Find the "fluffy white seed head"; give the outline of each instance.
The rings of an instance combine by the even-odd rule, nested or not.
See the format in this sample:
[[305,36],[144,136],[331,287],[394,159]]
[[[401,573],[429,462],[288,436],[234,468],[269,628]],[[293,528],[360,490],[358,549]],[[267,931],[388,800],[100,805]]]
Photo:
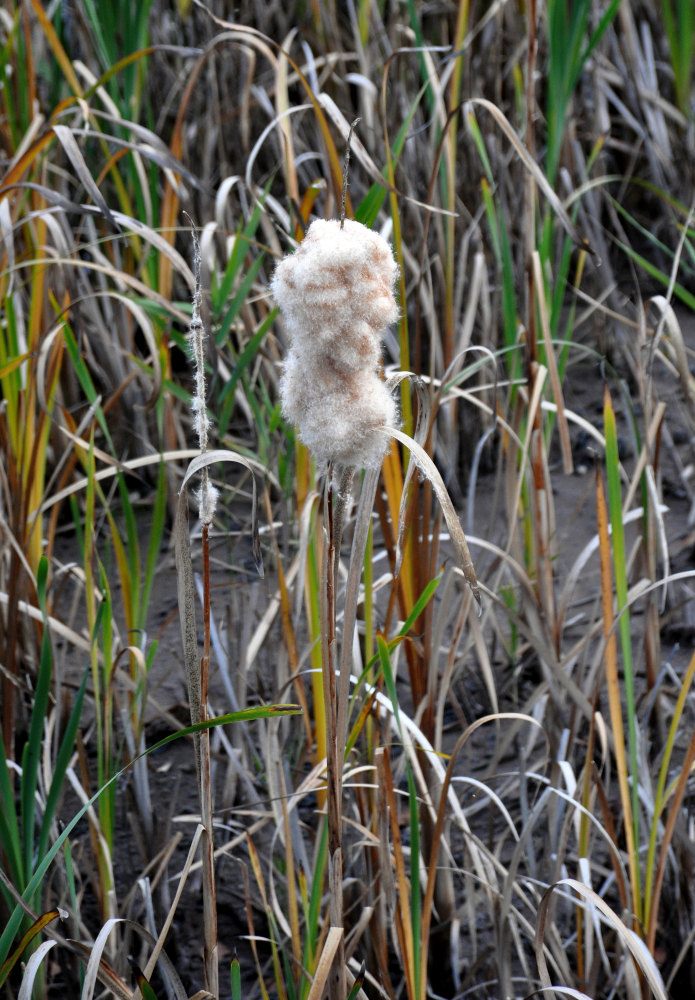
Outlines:
[[[205,352],[206,333],[201,317],[202,294],[200,277],[201,265],[200,247],[195,227],[192,227],[194,250],[194,264],[195,286],[192,304],[192,314],[188,337],[194,362],[195,390],[191,403],[194,427],[198,440],[201,453],[206,452],[208,445],[208,436],[211,426],[206,407]],[[213,519],[218,497],[218,490],[210,484],[208,468],[204,466],[201,472],[201,484],[197,494],[199,505],[199,518],[202,524],[209,526]]]
[[280,384],[283,415],[298,426],[300,437],[321,466],[331,463],[369,468],[380,466],[388,441],[382,430],[396,421],[396,406],[378,374],[383,330],[399,316],[393,292],[398,269],[390,248],[383,238],[356,221],[345,220],[343,229],[337,220],[313,222],[297,251],[279,263],[272,281],[272,292],[283,313],[291,343]]

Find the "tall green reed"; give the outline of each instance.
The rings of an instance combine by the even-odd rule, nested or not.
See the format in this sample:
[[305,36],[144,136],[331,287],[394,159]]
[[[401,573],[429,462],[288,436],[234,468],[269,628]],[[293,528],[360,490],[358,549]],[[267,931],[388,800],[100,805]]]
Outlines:
[[691,85],[695,44],[695,18],[692,6],[685,0],[662,0],[661,6],[666,34],[668,38],[671,61],[673,71],[676,105],[689,120],[692,116]]

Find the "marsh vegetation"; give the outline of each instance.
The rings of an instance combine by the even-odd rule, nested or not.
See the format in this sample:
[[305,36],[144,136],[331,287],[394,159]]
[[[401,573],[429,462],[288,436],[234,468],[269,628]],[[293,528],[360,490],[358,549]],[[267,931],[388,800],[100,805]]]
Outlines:
[[[690,998],[695,980],[693,479],[695,306],[694,19],[692,0],[565,0],[284,2],[171,0],[11,0],[0,13],[0,983],[7,998],[275,998],[279,1000],[558,997]],[[358,244],[349,267],[328,253],[302,275],[294,253],[315,219]],[[363,424],[349,423],[366,398]]]

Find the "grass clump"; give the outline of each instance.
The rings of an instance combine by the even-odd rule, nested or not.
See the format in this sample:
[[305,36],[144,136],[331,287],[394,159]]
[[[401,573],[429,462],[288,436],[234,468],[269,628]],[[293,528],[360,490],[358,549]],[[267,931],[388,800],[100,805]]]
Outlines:
[[692,131],[692,16],[675,1],[433,5],[247,5],[234,22],[206,3],[47,4],[26,0],[0,14],[0,649],[2,712],[0,775],[0,984],[8,996],[279,997],[291,1000],[558,995],[641,998],[685,996],[693,972],[692,829],[692,567],[692,182],[679,153]]

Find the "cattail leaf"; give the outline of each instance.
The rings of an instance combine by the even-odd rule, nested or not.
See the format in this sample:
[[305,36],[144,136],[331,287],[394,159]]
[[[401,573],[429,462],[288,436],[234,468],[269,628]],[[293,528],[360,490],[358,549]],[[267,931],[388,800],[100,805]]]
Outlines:
[[481,597],[474,568],[466,538],[447,490],[439,472],[431,458],[413,438],[396,428],[389,428],[387,433],[394,437],[408,448],[421,471],[431,483],[441,507],[447,525],[458,563],[478,605],[480,613],[482,610]]
[[[606,444],[605,457],[608,509],[611,525],[611,541],[613,553],[613,567],[618,616],[618,627],[623,657],[623,669],[630,766],[632,782],[631,793],[633,836],[633,853],[639,843],[639,814],[638,781],[637,720],[627,575],[627,557],[625,539],[616,418],[608,387],[604,385],[604,432]],[[640,868],[634,865],[634,886],[636,912],[641,919]]]
[[0,379],[4,378],[20,367],[27,359],[31,357],[32,352],[28,352],[13,358],[0,367]]
[[[413,434],[413,439],[422,447],[425,443],[430,426],[431,408],[430,400],[424,383],[422,379],[410,372],[401,371],[390,375],[386,381],[386,388],[391,392],[406,379],[411,379],[418,401],[416,424]],[[403,542],[406,526],[406,518],[408,503],[409,487],[417,464],[410,456],[403,483],[399,508],[394,576],[399,576],[403,557]]]
[[312,985],[306,1000],[319,1000],[323,994],[338,948],[343,939],[344,931],[342,927],[332,926],[328,933],[324,947],[319,960]]
[[135,963],[131,961],[131,968],[136,978],[137,983],[142,995],[142,1000],[158,1000],[156,993],[143,973]]
[[565,411],[563,392],[553,345],[544,284],[541,257],[536,249],[532,254],[533,273],[538,305],[541,328],[545,345],[545,354],[552,388],[556,405],[564,472],[567,476],[573,473],[573,462],[570,438]]
[[[55,908],[40,916],[23,935],[18,945],[0,967],[0,987],[5,982],[10,972],[19,960],[28,946],[45,927],[59,917],[64,919],[67,915],[65,911]],[[45,948],[46,944],[54,945],[56,941],[44,943],[41,947]]]
[[605,672],[611,725],[613,734],[619,787],[624,816],[624,824],[632,889],[637,893],[637,866],[626,754],[618,669],[617,645],[614,626],[613,595],[613,585],[609,528],[609,513],[602,476],[597,468],[596,475],[596,498],[602,595]]
[[116,222],[100,190],[91,174],[71,129],[64,125],[54,124],[53,129],[85,190],[102,213],[115,228],[120,228]]
[[[93,945],[85,945],[80,942],[72,942],[73,949],[87,964],[81,1000],[92,1000],[97,980],[113,992],[115,996],[124,1000],[132,1000],[133,993],[103,957],[109,935],[117,925],[122,925],[128,930],[136,934],[150,946],[159,947],[154,937],[142,924],[128,918],[111,918],[105,923]],[[160,950],[158,957],[171,987],[175,1000],[187,1000],[187,994],[176,968],[165,952]],[[147,965],[145,979],[150,978],[152,970],[151,960]]]
[[[680,724],[695,675],[695,653],[690,660],[676,703],[662,755],[662,760],[654,800],[654,808],[650,832],[645,873],[644,922],[647,928],[647,942],[652,950],[655,942],[659,909],[659,899],[667,853],[685,789],[684,776],[686,781],[690,774],[695,748],[695,734],[691,739],[685,759],[681,764],[675,794],[670,808],[665,830],[663,830],[661,816],[669,796],[665,791],[670,769],[672,754],[681,730]],[[659,861],[655,876],[654,866],[657,844],[661,840]]]
[[634,931],[627,927],[620,917],[594,890],[575,879],[564,878],[550,886],[545,892],[541,900],[536,923],[536,956],[542,987],[548,990],[552,988],[543,942],[544,931],[550,904],[556,890],[573,889],[583,902],[589,903],[599,912],[603,921],[613,932],[634,961],[639,971],[647,981],[654,997],[658,1000],[667,1000],[667,995],[662,978],[653,957],[648,951],[645,944]]
[[371,469],[365,473],[355,521],[349,570],[344,600],[344,626],[340,660],[340,673],[337,724],[337,759],[342,760],[344,756],[347,733],[349,698],[349,687],[352,663],[352,650],[359,598],[359,586],[375,495],[379,480],[379,470]]
[[178,600],[184,657],[187,674],[191,719],[194,724],[199,722],[202,717],[201,683],[197,631],[195,593],[188,521],[188,500],[187,493],[183,488],[179,495],[174,526],[174,539]]
[[25,968],[20,989],[17,995],[17,1000],[31,1000],[34,990],[34,984],[42,962],[46,955],[58,942],[55,940],[49,940],[41,943],[36,950],[30,957]]
[[198,455],[190,462],[183,479],[180,491],[180,496],[192,477],[203,469],[217,462],[230,462],[242,465],[251,473],[252,481],[252,552],[256,568],[260,576],[264,576],[257,517],[258,505],[257,489],[253,466],[251,462],[243,456],[233,451],[224,449],[213,449]]
[[364,983],[366,970],[366,965],[364,960],[363,960],[358,974],[348,995],[347,1000],[357,1000],[358,995]]
[[125,918],[109,918],[102,927],[91,948],[88,962],[85,970],[81,1000],[88,1000],[93,997],[100,970],[102,959],[110,934],[117,926],[125,922]]
[[241,986],[241,973],[239,961],[235,951],[230,967],[230,980],[232,1000],[241,1000],[242,995]]
[[[141,124],[112,115],[108,111],[91,107],[90,115],[115,126],[117,130],[127,129],[139,142],[125,139],[119,134],[106,134],[85,128],[72,130],[73,134],[91,138],[107,139],[110,144],[123,147],[151,161],[163,169],[175,173],[194,187],[210,196],[210,192],[195,173],[185,166],[181,159],[176,156],[159,135]],[[114,213],[114,218],[118,219],[118,215]]]
[[[576,245],[588,249],[586,240],[580,235],[561,201],[537,163],[531,155],[503,112],[492,102],[484,98],[473,98],[466,102],[466,107],[479,106],[487,110],[495,120],[509,141],[522,162],[531,175],[553,210],[568,235]],[[470,109],[466,117],[470,120]]]
[[[295,705],[275,705],[271,706],[258,706],[206,720],[171,734],[138,755],[104,783],[79,809],[41,858],[24,891],[24,896],[29,899],[43,882],[50,866],[68,838],[81,819],[107,789],[111,788],[121,776],[131,770],[138,761],[159,750],[176,739],[224,724],[299,713],[299,707]],[[4,962],[23,916],[23,909],[18,903],[0,934],[0,958]],[[121,980],[113,974],[114,982],[107,981],[113,991],[129,1000],[131,993],[117,987]],[[149,933],[132,921],[120,921],[135,926],[145,937]],[[167,969],[170,976],[177,973],[171,964]],[[85,947],[85,960],[89,959],[90,950]],[[100,978],[107,974],[103,969]],[[162,960],[166,959],[163,952]],[[182,992],[183,1000],[186,994]]]
[[6,272],[9,276],[9,283],[4,291],[4,295],[7,301],[11,298],[13,290],[15,274],[15,248],[13,227],[10,209],[10,198],[2,198],[0,201],[0,236],[2,240],[7,259],[6,264]]
[[75,96],[81,97],[83,93],[72,61],[68,56],[59,39],[58,35],[49,18],[40,0],[31,0],[32,7],[39,23],[45,35],[54,57]]
[[672,840],[675,832],[677,822],[682,818],[682,809],[695,758],[695,732],[690,739],[685,757],[681,764],[667,817],[661,842],[653,890],[653,904],[650,916],[648,944],[653,951],[655,944],[662,887],[666,872]]

